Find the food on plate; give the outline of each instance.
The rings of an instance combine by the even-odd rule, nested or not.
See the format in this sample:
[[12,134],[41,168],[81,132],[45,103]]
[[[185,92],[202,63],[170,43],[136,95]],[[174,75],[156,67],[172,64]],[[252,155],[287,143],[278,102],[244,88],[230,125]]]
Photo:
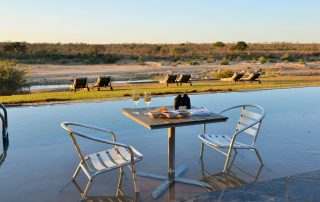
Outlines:
[[152,113],[158,113],[168,111],[168,108],[164,106],[163,107],[154,109],[155,110],[149,111]]

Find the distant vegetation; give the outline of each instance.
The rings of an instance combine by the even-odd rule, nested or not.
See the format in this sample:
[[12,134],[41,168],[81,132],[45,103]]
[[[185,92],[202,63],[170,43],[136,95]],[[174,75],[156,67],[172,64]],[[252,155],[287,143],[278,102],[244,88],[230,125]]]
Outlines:
[[233,71],[231,70],[222,70],[222,71],[214,73],[213,74],[212,76],[215,78],[220,78],[218,79],[223,78],[228,78],[233,76]]
[[121,59],[131,59],[136,60],[138,64],[144,64],[144,61],[152,61],[187,62],[191,64],[197,64],[200,62],[219,62],[223,61],[223,63],[234,61],[257,61],[257,58],[265,58],[259,62],[294,61],[298,62],[302,58],[304,62],[311,61],[316,61],[320,60],[320,44],[304,44],[282,43],[270,43],[266,44],[248,43],[242,41],[235,43],[227,43],[219,42],[203,44],[188,43],[176,44],[113,44],[99,45],[81,44],[39,43],[11,42],[0,42],[0,59],[14,59],[21,63],[45,63],[66,64],[70,63],[93,64],[112,64]]
[[17,67],[16,66],[16,62],[14,61],[0,61],[0,95],[10,95],[15,93],[21,89],[26,83],[25,76],[25,72]]

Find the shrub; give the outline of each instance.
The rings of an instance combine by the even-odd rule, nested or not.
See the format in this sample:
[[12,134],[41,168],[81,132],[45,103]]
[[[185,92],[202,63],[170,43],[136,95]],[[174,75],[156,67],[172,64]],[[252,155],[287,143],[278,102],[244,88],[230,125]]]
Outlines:
[[291,61],[292,59],[291,55],[287,53],[284,54],[284,55],[280,57],[280,59],[286,62],[287,61]]
[[269,59],[268,62],[271,63],[275,63],[277,61],[274,59]]
[[263,64],[267,62],[266,58],[262,57],[261,57],[257,60],[262,64]]
[[209,63],[213,63],[217,60],[216,59],[212,57],[213,58],[207,58],[206,62]]
[[201,64],[197,61],[193,60],[194,61],[190,61],[189,64],[192,65],[197,65]]
[[304,60],[303,59],[299,59],[298,63],[302,65],[305,65],[306,64]]
[[227,78],[232,76],[233,75],[233,71],[229,70],[223,70],[220,72],[214,73],[211,75],[215,78],[220,78],[218,79],[223,78]]
[[218,42],[213,43],[213,47],[217,47],[221,48],[225,46],[226,45],[222,42],[218,41]]
[[223,58],[223,59],[220,63],[220,65],[228,65],[229,63],[227,59],[228,58]]
[[239,41],[239,43],[238,41],[235,47],[235,49],[242,51],[246,50],[248,47],[247,43],[243,41]]
[[16,67],[16,62],[14,61],[6,60],[4,61],[0,61],[0,95],[11,95],[17,92],[24,86],[26,85],[25,75],[25,71],[20,69]]

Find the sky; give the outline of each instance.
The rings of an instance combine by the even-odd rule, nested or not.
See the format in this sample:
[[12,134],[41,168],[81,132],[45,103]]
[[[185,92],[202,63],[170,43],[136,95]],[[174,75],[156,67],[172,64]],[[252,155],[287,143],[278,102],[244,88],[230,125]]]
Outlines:
[[200,43],[210,43],[218,41],[229,42],[243,41],[250,42],[279,42],[320,43],[320,0],[0,0],[0,41],[24,41],[34,43],[38,42],[63,43],[84,43],[97,44],[120,43],[181,43],[185,42]]

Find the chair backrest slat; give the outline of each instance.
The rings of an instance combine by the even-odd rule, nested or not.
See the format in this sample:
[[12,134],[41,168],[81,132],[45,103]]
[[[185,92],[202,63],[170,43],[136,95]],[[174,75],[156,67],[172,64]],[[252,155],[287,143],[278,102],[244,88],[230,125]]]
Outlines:
[[[241,109],[240,117],[237,124],[236,131],[237,132],[244,129],[244,128],[248,127],[250,127],[243,131],[243,132],[254,137],[252,144],[254,144],[257,138],[257,136],[259,132],[262,120],[264,117],[264,111],[262,108],[255,106],[243,106],[242,111]],[[260,109],[261,113],[262,114],[255,112],[249,111],[249,107],[253,108]]]
[[[248,126],[254,123],[256,121],[254,121],[250,119],[248,119],[243,116],[241,116],[239,120],[239,124],[241,124],[245,126]],[[259,123],[253,126],[251,127],[255,128],[258,128]]]
[[[259,128],[255,128],[251,127],[252,128],[249,128],[244,131],[243,132],[253,136],[255,137],[257,135],[258,129]],[[247,125],[238,124],[237,128],[240,129],[247,127],[245,126]]]
[[260,118],[261,116],[261,115],[247,110],[243,109],[241,113],[241,115],[245,116],[251,119],[256,120]]

